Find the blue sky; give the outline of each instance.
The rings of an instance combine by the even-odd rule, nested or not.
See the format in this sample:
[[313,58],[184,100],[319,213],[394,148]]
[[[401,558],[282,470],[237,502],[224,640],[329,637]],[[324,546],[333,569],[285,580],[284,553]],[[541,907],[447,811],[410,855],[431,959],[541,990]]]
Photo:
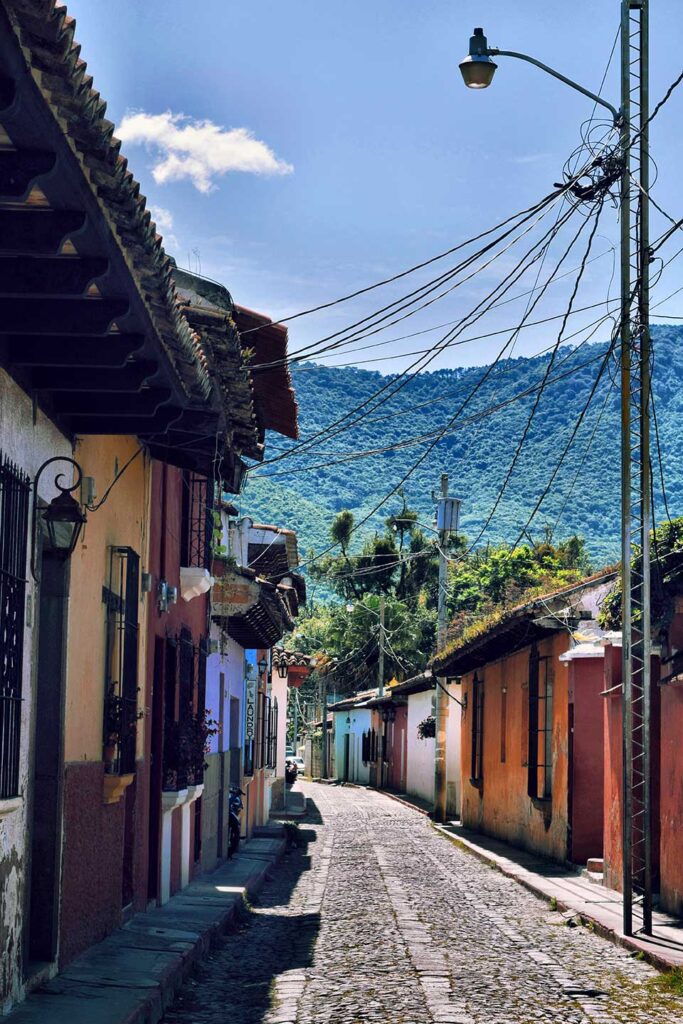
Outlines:
[[[194,5],[171,0],[72,0],[67,7],[77,20],[77,38],[113,121],[124,126],[124,153],[158,217],[168,250],[179,262],[227,285],[237,302],[278,317],[324,302],[430,257],[534,202],[551,189],[579,138],[579,125],[591,112],[590,102],[526,64],[501,58],[493,87],[478,93],[464,89],[457,66],[474,25],[483,25],[493,46],[527,51],[596,91],[618,26],[619,0],[544,0],[421,0],[198,0]],[[393,373],[411,361],[397,356],[426,346],[441,334],[393,340],[461,316],[501,274],[496,264],[460,290],[384,335],[391,343],[381,348],[337,355],[337,363],[382,357],[367,367]],[[653,125],[652,143],[659,170],[655,196],[674,216],[683,216],[680,182],[683,86]],[[655,102],[682,68],[683,24],[677,0],[652,2],[652,97]],[[290,324],[290,348],[294,350],[345,326],[409,290],[409,281]],[[606,255],[589,266],[581,293],[582,305],[604,299],[613,267],[616,213],[606,208],[593,252]],[[448,350],[429,368],[486,363],[500,347],[500,337]],[[568,278],[554,287],[538,312],[539,317],[561,313],[572,281]],[[547,328],[530,329],[516,345],[517,354],[536,352],[554,339]],[[521,308],[512,304],[487,316],[485,330],[501,330],[513,323]],[[663,275],[656,295],[663,297],[683,283],[677,260]],[[618,76],[615,58],[603,93],[618,105]],[[683,312],[683,294],[662,307],[673,313]],[[513,252],[498,262],[504,270],[513,264]]]

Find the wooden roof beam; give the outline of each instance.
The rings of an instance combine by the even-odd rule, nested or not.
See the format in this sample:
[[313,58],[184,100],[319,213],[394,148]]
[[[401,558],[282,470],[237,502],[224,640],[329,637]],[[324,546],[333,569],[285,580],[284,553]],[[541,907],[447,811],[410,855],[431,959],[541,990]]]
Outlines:
[[92,392],[135,393],[140,391],[144,383],[158,372],[158,364],[151,360],[141,360],[122,367],[113,368],[103,375],[101,367],[89,368],[74,368],[38,367],[31,372],[31,385],[34,390],[52,393],[81,391]]
[[12,296],[33,294],[48,295],[82,296],[92,282],[106,273],[109,267],[109,260],[104,257],[80,257],[68,255],[40,256],[12,255],[14,256],[0,256],[0,295]]
[[17,367],[121,367],[146,344],[143,334],[118,333],[101,336],[87,335],[77,336],[53,334],[20,336],[12,334],[7,340],[7,364]]
[[38,150],[22,150],[2,149],[0,153],[0,196],[15,199],[25,198],[36,178],[52,170],[56,162],[56,153]]
[[31,297],[6,297],[0,299],[0,333],[24,334],[56,333],[65,334],[107,334],[114,320],[127,314],[129,309],[128,298],[99,298],[95,297],[73,298]]
[[34,208],[0,209],[0,252],[11,254],[57,254],[67,237],[83,228],[86,222],[86,212],[75,210],[57,210],[41,207]]

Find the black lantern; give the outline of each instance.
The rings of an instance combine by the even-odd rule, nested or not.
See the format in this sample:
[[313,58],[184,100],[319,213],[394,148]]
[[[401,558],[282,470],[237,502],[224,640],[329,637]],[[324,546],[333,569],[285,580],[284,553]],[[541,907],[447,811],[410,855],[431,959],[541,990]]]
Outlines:
[[277,671],[279,678],[284,679],[288,678],[288,671],[289,667],[286,660],[284,653],[280,658],[277,663]]
[[53,499],[42,514],[42,518],[46,525],[51,552],[65,559],[70,557],[74,550],[83,526],[87,519],[78,502],[67,491],[63,491]]
[[258,670],[261,675],[265,674],[268,668],[268,662],[266,658],[262,658],[258,661],[257,666]]
[[36,531],[38,508],[38,482],[44,470],[54,462],[65,462],[74,468],[76,480],[71,486],[65,486],[60,482],[64,474],[58,473],[54,480],[54,485],[60,492],[43,511],[41,517],[45,524],[50,551],[55,556],[67,560],[73,553],[83,526],[87,519],[86,515],[78,501],[70,495],[80,486],[82,479],[82,469],[73,459],[63,456],[55,456],[45,461],[37,471],[33,485],[34,490],[31,566],[33,578],[38,581],[35,563]]

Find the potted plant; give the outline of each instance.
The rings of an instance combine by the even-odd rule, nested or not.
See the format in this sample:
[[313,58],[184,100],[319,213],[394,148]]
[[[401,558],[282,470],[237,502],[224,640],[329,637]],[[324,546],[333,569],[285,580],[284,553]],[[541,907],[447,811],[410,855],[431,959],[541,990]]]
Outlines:
[[417,729],[417,734],[420,739],[435,738],[436,732],[436,721],[434,716],[430,715],[418,724]]
[[134,730],[136,721],[144,715],[144,711],[137,708],[137,700],[126,699],[117,692],[117,684],[112,682],[105,696],[104,705],[103,749],[103,758],[105,765],[105,771],[109,773],[113,772],[119,746],[124,736]]

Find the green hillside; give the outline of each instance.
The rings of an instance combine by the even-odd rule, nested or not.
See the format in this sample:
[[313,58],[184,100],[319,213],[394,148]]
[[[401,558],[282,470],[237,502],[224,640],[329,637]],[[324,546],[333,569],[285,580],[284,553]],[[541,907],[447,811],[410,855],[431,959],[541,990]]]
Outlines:
[[[403,387],[396,395],[335,436],[318,439],[307,454],[293,455],[251,473],[241,500],[243,510],[257,518],[296,527],[302,552],[320,551],[329,543],[328,528],[333,515],[349,507],[359,519],[383,498],[427,448],[425,443],[383,452],[355,461],[335,462],[351,453],[390,446],[443,427],[486,371],[486,367],[425,372]],[[419,511],[422,522],[430,523],[434,508],[431,495],[443,471],[449,472],[451,493],[463,499],[461,527],[471,540],[477,536],[500,490],[535,399],[535,393],[514,399],[543,379],[549,356],[509,360],[496,366],[444,438],[404,484],[408,503]],[[546,525],[553,527],[557,538],[576,532],[585,536],[595,564],[613,561],[618,555],[619,515],[619,409],[617,365],[613,357],[569,452],[531,526],[532,537],[538,538]],[[606,346],[597,344],[561,349],[542,397],[519,460],[483,540],[515,540],[551,476],[595,382]],[[683,514],[683,438],[679,429],[683,407],[683,327],[654,327],[654,392],[670,514]],[[332,368],[306,363],[293,374],[299,403],[301,439],[309,438],[388,384],[395,387],[396,379],[356,368]],[[268,460],[293,446],[277,435],[268,436]],[[654,460],[656,519],[664,518],[656,450]],[[375,518],[374,527],[402,503],[395,495]],[[478,413],[510,400],[493,414],[477,419]],[[358,538],[374,526],[369,522]]]

